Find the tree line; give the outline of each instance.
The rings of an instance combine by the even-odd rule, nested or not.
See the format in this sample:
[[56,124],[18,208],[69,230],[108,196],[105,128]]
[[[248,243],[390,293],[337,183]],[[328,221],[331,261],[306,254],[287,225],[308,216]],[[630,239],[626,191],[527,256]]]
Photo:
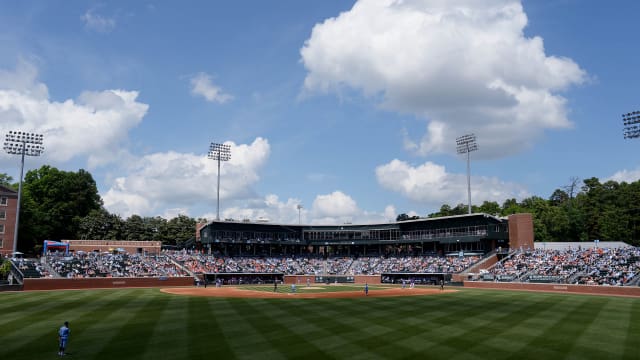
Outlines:
[[[163,245],[171,245],[180,246],[195,237],[196,222],[207,219],[196,219],[183,215],[168,220],[161,217],[144,217],[133,214],[124,220],[120,215],[111,213],[104,208],[102,199],[99,195],[95,181],[90,173],[82,169],[75,172],[62,171],[52,166],[43,166],[39,169],[27,171],[23,180],[18,239],[18,250],[28,253],[39,252],[44,240],[82,239],[99,240],[122,240],[161,241]],[[18,190],[18,183],[14,183],[12,177],[0,172],[0,184]]]
[[[528,197],[519,202],[515,199],[508,199],[501,205],[493,201],[486,201],[480,206],[472,205],[472,212],[485,213],[500,216],[505,216],[517,213],[529,213],[533,214],[535,240],[552,242],[559,241],[622,241],[640,247],[640,181],[629,183],[609,180],[603,183],[597,178],[584,179],[581,185],[578,178],[573,177],[567,186],[556,189],[548,199],[537,196]],[[466,204],[459,204],[454,207],[444,204],[438,212],[427,214],[428,218],[467,214],[468,209]],[[397,221],[409,220],[416,217],[411,217],[406,214],[399,214]]]

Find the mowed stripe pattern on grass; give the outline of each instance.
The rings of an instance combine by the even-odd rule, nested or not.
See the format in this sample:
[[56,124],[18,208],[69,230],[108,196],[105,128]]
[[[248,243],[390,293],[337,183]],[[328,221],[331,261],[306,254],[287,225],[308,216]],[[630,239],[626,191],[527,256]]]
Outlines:
[[69,346],[70,358],[83,359],[234,359],[395,359],[408,358],[457,359],[603,359],[638,359],[640,355],[640,299],[628,298],[540,293],[467,290],[439,295],[384,298],[327,299],[231,299],[182,296],[162,293],[157,289],[120,289],[116,290],[62,291],[22,293],[0,293],[0,359],[53,359],[57,357],[57,330],[63,321],[70,321],[72,331]]

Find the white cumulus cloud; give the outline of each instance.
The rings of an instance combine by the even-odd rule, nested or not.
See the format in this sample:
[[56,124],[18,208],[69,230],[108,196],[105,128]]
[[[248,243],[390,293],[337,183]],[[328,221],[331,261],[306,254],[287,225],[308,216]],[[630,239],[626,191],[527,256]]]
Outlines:
[[[448,173],[444,166],[429,162],[417,166],[413,166],[403,161],[395,159],[388,163],[376,167],[376,175],[378,183],[384,188],[398,193],[409,199],[435,207],[447,204],[455,206],[459,203],[467,204],[467,183],[466,174],[456,174]],[[501,203],[508,198],[523,198],[529,195],[522,185],[502,181],[494,177],[472,176],[471,181],[472,203],[478,205],[485,201],[494,201]]]
[[361,224],[364,223],[382,223],[396,220],[395,208],[391,205],[386,206],[382,212],[368,211],[360,209],[355,200],[350,196],[341,191],[335,191],[329,194],[317,195],[312,204],[309,214],[312,224],[332,224],[355,223]]
[[455,152],[455,137],[471,132],[477,134],[483,157],[496,157],[528,147],[547,129],[569,128],[572,124],[568,118],[566,100],[558,93],[586,80],[586,72],[569,58],[546,54],[542,37],[526,37],[523,32],[528,20],[520,2],[516,0],[359,0],[351,9],[316,25],[301,50],[302,61],[308,72],[304,82],[305,91],[313,93],[339,92],[343,88],[355,89],[374,99],[381,99],[381,107],[398,112],[415,114],[427,120],[426,132],[420,139],[406,138],[406,147],[422,155],[437,152]]
[[[149,106],[137,101],[138,92],[117,89],[92,92],[83,92],[76,100],[70,99],[59,102],[50,100],[47,86],[37,81],[37,68],[32,64],[20,59],[14,71],[0,70],[0,134],[13,130],[20,130],[43,134],[45,150],[43,157],[45,161],[64,162],[76,157],[87,157],[90,167],[113,161],[120,155],[116,150],[127,137],[128,131],[138,125],[146,114]],[[4,155],[0,155],[0,161]]]
[[[226,219],[258,221],[264,221],[287,224],[297,224],[299,221],[299,215],[297,207],[300,203],[299,199],[290,198],[285,201],[281,201],[277,195],[269,194],[262,198],[250,199],[247,201],[238,202],[234,205],[230,207],[226,207],[222,212],[221,218]],[[300,221],[306,224],[307,215],[308,211],[303,208],[300,211]],[[215,214],[212,214],[211,219],[215,218]]]
[[609,178],[605,179],[605,182],[609,180],[612,180],[618,182],[624,182],[631,183],[640,180],[640,168],[633,170],[629,170],[625,169],[617,172]]
[[356,201],[349,196],[340,191],[334,191],[333,193],[324,195],[318,195],[313,203],[312,208],[316,216],[321,217],[331,216],[334,217],[346,217],[353,216],[360,211],[357,206]]
[[222,104],[233,99],[233,96],[230,95],[223,92],[221,88],[213,83],[210,75],[203,73],[198,73],[190,79],[191,89],[191,94],[204,97],[208,102],[216,102]]
[[[234,205],[225,207],[221,212],[221,219],[227,219],[257,221],[267,221],[272,223],[297,224],[300,220],[301,224],[337,224],[352,223],[356,224],[377,223],[384,223],[395,220],[397,215],[394,205],[388,205],[381,211],[365,211],[359,208],[355,200],[348,195],[340,191],[334,191],[334,193],[317,195],[310,207],[303,206],[299,211],[297,206],[302,204],[299,199],[291,198],[282,201],[274,194],[267,195],[262,198],[255,198],[236,201]],[[215,213],[210,213],[203,216],[209,219],[215,219]]]
[[[187,209],[199,204],[205,204],[210,208],[216,208],[217,162],[209,159],[204,154],[192,154],[170,151],[161,153],[154,153],[130,160],[127,175],[116,178],[110,188],[103,196],[105,207],[110,211],[125,217],[134,214],[146,216],[153,215],[160,215],[165,208]],[[251,186],[259,180],[259,171],[269,158],[270,146],[266,139],[257,138],[250,144],[236,144],[232,142],[226,142],[231,148],[231,159],[220,166],[220,202],[251,198],[252,194]]]

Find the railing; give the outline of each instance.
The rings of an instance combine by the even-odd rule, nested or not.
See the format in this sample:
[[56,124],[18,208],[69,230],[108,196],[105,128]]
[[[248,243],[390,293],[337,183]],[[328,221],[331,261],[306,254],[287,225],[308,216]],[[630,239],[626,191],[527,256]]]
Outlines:
[[13,261],[10,261],[11,265],[11,273],[13,277],[19,284],[23,284],[24,280],[24,275],[22,272],[16,265]]
[[56,271],[54,269],[49,263],[48,260],[48,256],[42,256],[40,262],[41,264],[44,268],[50,275],[50,276],[55,278],[59,278],[61,277],[59,273]]
[[[485,263],[490,260],[494,255],[495,257],[497,253],[497,249],[495,249],[484,255],[482,259],[471,266],[462,272],[461,273],[461,274],[465,274],[472,273],[476,272],[478,268],[479,268]],[[495,264],[491,266],[492,268]]]

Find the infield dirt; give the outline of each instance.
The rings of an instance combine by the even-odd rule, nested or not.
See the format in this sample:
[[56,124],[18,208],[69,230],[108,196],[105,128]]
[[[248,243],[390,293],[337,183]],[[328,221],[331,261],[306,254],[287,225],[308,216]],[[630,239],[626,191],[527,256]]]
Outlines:
[[369,290],[368,296],[364,296],[364,290],[358,291],[337,291],[333,292],[295,293],[276,292],[249,290],[231,286],[218,288],[213,287],[205,288],[162,288],[161,292],[179,295],[214,297],[251,298],[287,298],[302,299],[329,298],[351,298],[374,297],[390,297],[409,296],[434,295],[454,292],[457,290],[446,290],[422,288],[405,289],[397,288]]

